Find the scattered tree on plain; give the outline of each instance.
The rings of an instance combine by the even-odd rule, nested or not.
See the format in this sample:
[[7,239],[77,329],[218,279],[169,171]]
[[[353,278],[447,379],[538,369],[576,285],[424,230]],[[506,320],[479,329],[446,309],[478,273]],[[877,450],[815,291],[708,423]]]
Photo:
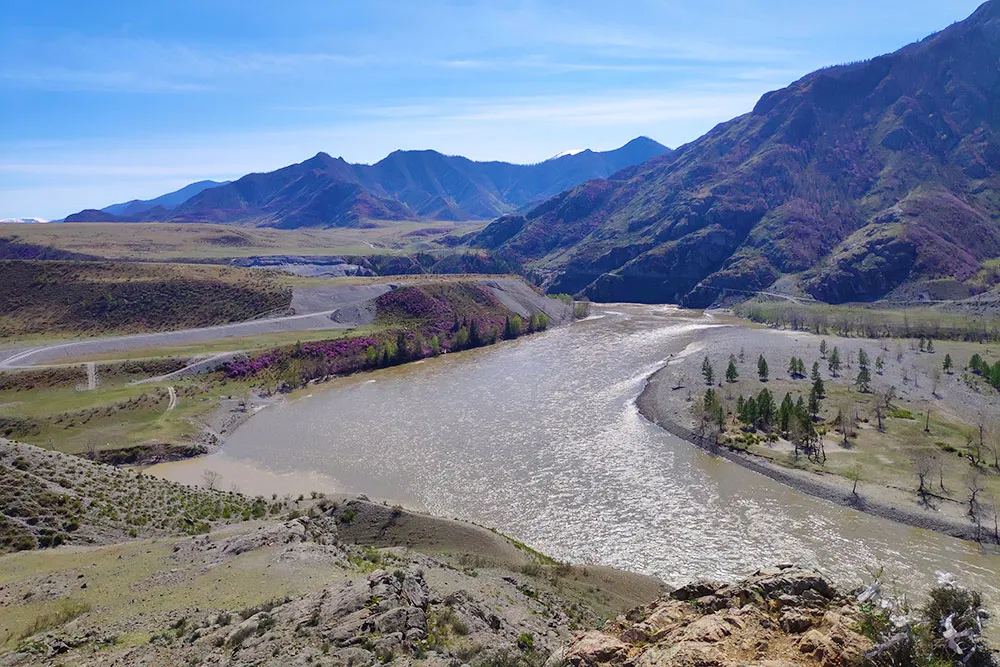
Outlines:
[[859,353],[858,360],[859,371],[855,381],[856,386],[861,393],[871,393],[871,375],[869,367],[869,358],[866,352],[862,349]]
[[841,362],[839,349],[835,346],[829,356],[828,367],[834,378],[839,377],[839,372],[841,368]]
[[714,370],[708,356],[706,356],[703,361],[701,372],[705,381],[706,385],[710,386],[714,385]]
[[758,370],[759,378],[761,382],[767,382],[769,373],[768,364],[761,353],[758,360]]
[[739,372],[736,365],[735,358],[731,356],[729,362],[725,375],[727,382],[731,383],[735,383],[739,376]]

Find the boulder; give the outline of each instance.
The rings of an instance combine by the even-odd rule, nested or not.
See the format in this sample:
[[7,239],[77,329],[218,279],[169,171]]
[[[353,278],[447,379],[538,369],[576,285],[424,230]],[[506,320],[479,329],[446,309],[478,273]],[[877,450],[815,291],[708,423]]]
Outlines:
[[628,656],[628,646],[616,638],[599,631],[589,631],[577,636],[566,650],[563,656],[566,663],[575,667],[589,667],[601,664],[619,664],[624,663]]

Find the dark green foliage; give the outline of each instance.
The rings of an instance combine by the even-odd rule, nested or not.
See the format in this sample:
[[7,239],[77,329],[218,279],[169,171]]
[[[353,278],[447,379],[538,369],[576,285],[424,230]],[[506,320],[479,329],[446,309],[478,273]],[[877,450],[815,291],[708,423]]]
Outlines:
[[706,356],[703,361],[701,370],[705,383],[710,386],[714,384],[714,369],[708,357]]
[[792,357],[789,363],[788,372],[792,379],[802,379],[806,377],[806,372],[805,365],[803,360],[795,357]]
[[727,382],[732,383],[736,382],[739,376],[739,372],[736,365],[735,360],[731,357],[729,361],[725,375]]
[[759,378],[761,382],[767,382],[769,378],[769,372],[768,365],[762,354],[760,355],[757,364],[758,368],[758,372]]
[[842,364],[840,356],[839,349],[835,346],[829,356],[828,367],[831,373],[834,378],[839,377],[839,373]]
[[779,429],[783,432],[788,432],[795,409],[795,405],[790,393],[787,392],[778,410],[778,421]]
[[858,389],[861,393],[869,393],[871,390],[871,375],[869,365],[869,357],[865,350],[859,350],[858,360],[859,370],[855,382]]

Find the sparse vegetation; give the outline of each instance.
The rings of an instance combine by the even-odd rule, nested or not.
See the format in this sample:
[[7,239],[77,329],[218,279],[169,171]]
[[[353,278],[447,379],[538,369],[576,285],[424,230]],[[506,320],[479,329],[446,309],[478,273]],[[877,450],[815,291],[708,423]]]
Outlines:
[[289,306],[292,294],[290,289],[267,272],[207,265],[155,264],[95,262],[11,261],[0,261],[0,338],[26,335],[134,333],[207,326],[250,319]]

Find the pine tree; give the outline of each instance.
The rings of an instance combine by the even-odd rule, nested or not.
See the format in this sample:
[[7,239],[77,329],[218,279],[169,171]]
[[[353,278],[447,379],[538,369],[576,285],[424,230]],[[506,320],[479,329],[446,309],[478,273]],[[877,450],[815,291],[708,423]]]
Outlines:
[[758,360],[758,371],[759,377],[761,382],[767,382],[769,373],[768,364],[761,353]]
[[877,375],[882,375],[884,368],[884,361],[882,356],[877,356],[875,360],[875,367]]
[[704,378],[706,385],[711,386],[714,384],[714,370],[712,366],[708,357],[706,356],[704,359],[702,366],[702,374]]
[[730,359],[725,375],[727,382],[732,383],[736,382],[739,376],[739,373],[734,359],[730,357]]
[[824,338],[820,344],[820,348],[821,358],[826,359],[828,349],[827,342]]
[[929,339],[927,340],[926,351],[928,353],[934,353],[934,345],[933,340]]
[[821,408],[821,397],[817,392],[815,384],[810,392],[809,397],[808,409],[814,420],[817,417]]
[[871,389],[871,375],[866,359],[866,363],[862,364],[859,363],[859,370],[855,382],[858,388],[861,393],[870,393]]
[[818,362],[814,362],[811,377],[813,383],[812,390],[818,398],[823,398],[825,394],[825,386],[819,371],[819,366]]
[[777,410],[772,395],[765,387],[759,394],[756,401],[758,423],[763,430],[769,430],[774,422]]
[[788,432],[790,423],[794,410],[794,404],[790,393],[787,392],[779,408],[778,415],[778,419],[779,427],[782,432]]
[[950,356],[950,354],[946,354],[943,364],[943,369],[946,373],[951,374],[953,367],[953,362]]
[[841,368],[841,361],[839,351],[839,349],[835,346],[829,356],[828,366],[831,373],[835,378],[839,376],[839,372]]
[[984,375],[988,375],[988,370],[984,370],[984,362],[980,354],[976,353],[971,357],[968,366],[969,370],[976,374]]

